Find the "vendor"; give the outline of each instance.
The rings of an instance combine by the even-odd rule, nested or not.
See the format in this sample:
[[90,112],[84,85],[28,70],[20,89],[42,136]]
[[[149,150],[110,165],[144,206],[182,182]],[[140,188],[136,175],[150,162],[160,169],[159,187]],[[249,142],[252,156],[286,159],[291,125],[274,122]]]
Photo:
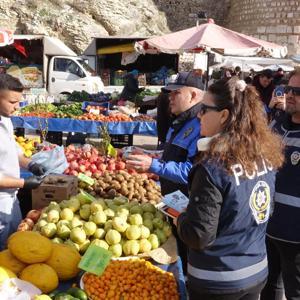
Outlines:
[[139,74],[138,70],[134,70],[130,72],[125,76],[125,84],[120,96],[120,100],[127,101],[127,100],[130,101],[134,102],[136,95],[140,92],[144,90],[144,88],[139,88],[138,78],[138,74]]
[[199,115],[201,126],[201,136],[206,137],[198,140],[198,154],[197,161],[189,175],[189,202],[186,212],[182,213],[174,223],[177,227],[179,237],[188,246],[188,287],[190,300],[206,300],[210,299],[221,300],[237,299],[242,300],[257,300],[266,280],[268,273],[268,266],[265,242],[265,235],[275,189],[275,172],[283,163],[282,145],[280,140],[268,127],[262,104],[258,99],[255,89],[246,85],[246,83],[235,76],[229,80],[221,80],[211,85],[204,96]]
[[[10,234],[17,230],[18,225],[21,221],[21,213],[19,205],[19,202],[16,197],[17,190],[20,188],[24,188],[33,189],[39,186],[41,182],[40,176],[44,174],[44,170],[42,166],[33,162],[24,156],[22,150],[17,145],[14,138],[13,127],[10,118],[15,111],[19,108],[19,103],[22,96],[23,87],[19,80],[7,74],[0,74],[0,135],[1,139],[0,146],[0,228],[0,250],[4,249],[6,246],[6,241]],[[35,175],[24,180],[20,178],[20,167],[26,168]]]

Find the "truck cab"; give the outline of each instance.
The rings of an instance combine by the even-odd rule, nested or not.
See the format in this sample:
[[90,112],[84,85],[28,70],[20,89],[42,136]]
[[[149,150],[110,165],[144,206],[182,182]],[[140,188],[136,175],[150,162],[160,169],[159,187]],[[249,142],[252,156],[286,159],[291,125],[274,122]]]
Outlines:
[[100,77],[96,75],[94,70],[86,63],[84,59],[80,57],[64,56],[54,56],[50,58],[48,73],[48,90],[49,94],[55,95],[62,94],[69,94],[75,91],[81,91],[83,90],[91,94],[96,93],[103,91],[104,86]]

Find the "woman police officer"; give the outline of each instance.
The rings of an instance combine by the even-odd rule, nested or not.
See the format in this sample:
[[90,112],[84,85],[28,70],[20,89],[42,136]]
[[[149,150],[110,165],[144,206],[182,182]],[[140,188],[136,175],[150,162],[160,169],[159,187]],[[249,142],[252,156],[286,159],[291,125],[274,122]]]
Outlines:
[[262,104],[257,93],[253,87],[246,86],[245,82],[234,77],[228,81],[219,81],[210,86],[204,97],[199,115],[201,122],[201,136],[207,137],[198,141],[198,159],[189,176],[189,204],[186,211],[179,216],[174,222],[177,226],[179,236],[186,244],[189,250],[188,259],[188,287],[191,300],[219,299],[234,300],[240,299],[247,300],[258,299],[259,294],[265,283],[268,272],[265,243],[265,231],[270,212],[271,201],[274,193],[275,172],[283,163],[282,147],[280,140],[268,127]]

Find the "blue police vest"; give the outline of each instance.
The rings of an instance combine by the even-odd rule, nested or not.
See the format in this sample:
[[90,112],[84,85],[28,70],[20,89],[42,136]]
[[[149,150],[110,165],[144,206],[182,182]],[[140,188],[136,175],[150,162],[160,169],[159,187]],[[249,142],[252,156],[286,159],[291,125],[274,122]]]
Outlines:
[[268,236],[284,241],[298,243],[300,243],[300,224],[299,220],[300,216],[300,130],[289,130],[289,119],[284,120],[274,121],[271,125],[275,131],[281,135],[283,139],[283,143],[285,144],[285,162],[283,167],[278,172],[276,178],[276,184],[275,203],[274,210],[267,229]]
[[[182,170],[182,177],[185,177],[187,182],[189,170],[192,168],[193,159],[197,152],[197,142],[200,137],[200,123],[198,118],[194,117],[184,123],[182,127],[176,133],[172,127],[171,127],[168,132],[166,139],[166,143],[163,155],[162,160],[167,162],[169,161],[173,161],[177,163],[181,162],[186,164],[185,170]],[[170,175],[168,179],[161,177],[160,178],[162,193],[164,195],[179,190],[188,196],[188,189],[187,184],[183,184],[176,182],[176,177],[175,179]],[[150,170],[155,172],[152,168]]]
[[[203,251],[189,250],[189,260],[188,271],[191,288],[199,289],[212,290],[215,292],[225,293],[254,286],[264,281],[268,274],[268,269],[265,242],[265,233],[270,211],[271,203],[274,194],[275,186],[275,172],[263,162],[254,174],[247,174],[243,169],[241,165],[232,165],[233,175],[229,174],[219,167],[208,163],[203,164],[215,186],[219,189],[223,196],[223,201],[219,221],[216,239],[211,246]],[[192,197],[197,195],[189,195]]]

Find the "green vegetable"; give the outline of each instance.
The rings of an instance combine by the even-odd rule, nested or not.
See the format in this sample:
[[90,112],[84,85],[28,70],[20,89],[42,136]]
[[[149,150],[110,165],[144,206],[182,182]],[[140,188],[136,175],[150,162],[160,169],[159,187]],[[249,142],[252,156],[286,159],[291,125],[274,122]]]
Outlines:
[[70,288],[67,292],[69,294],[73,296],[74,297],[78,298],[80,300],[88,300],[87,294],[83,290],[79,288],[73,287],[74,288]]
[[54,300],[74,300],[74,297],[73,296],[68,294],[69,293],[62,292],[60,293],[59,293],[55,296]]
[[48,294],[48,295],[51,299],[55,299],[55,296],[61,292],[59,290],[55,290]]

